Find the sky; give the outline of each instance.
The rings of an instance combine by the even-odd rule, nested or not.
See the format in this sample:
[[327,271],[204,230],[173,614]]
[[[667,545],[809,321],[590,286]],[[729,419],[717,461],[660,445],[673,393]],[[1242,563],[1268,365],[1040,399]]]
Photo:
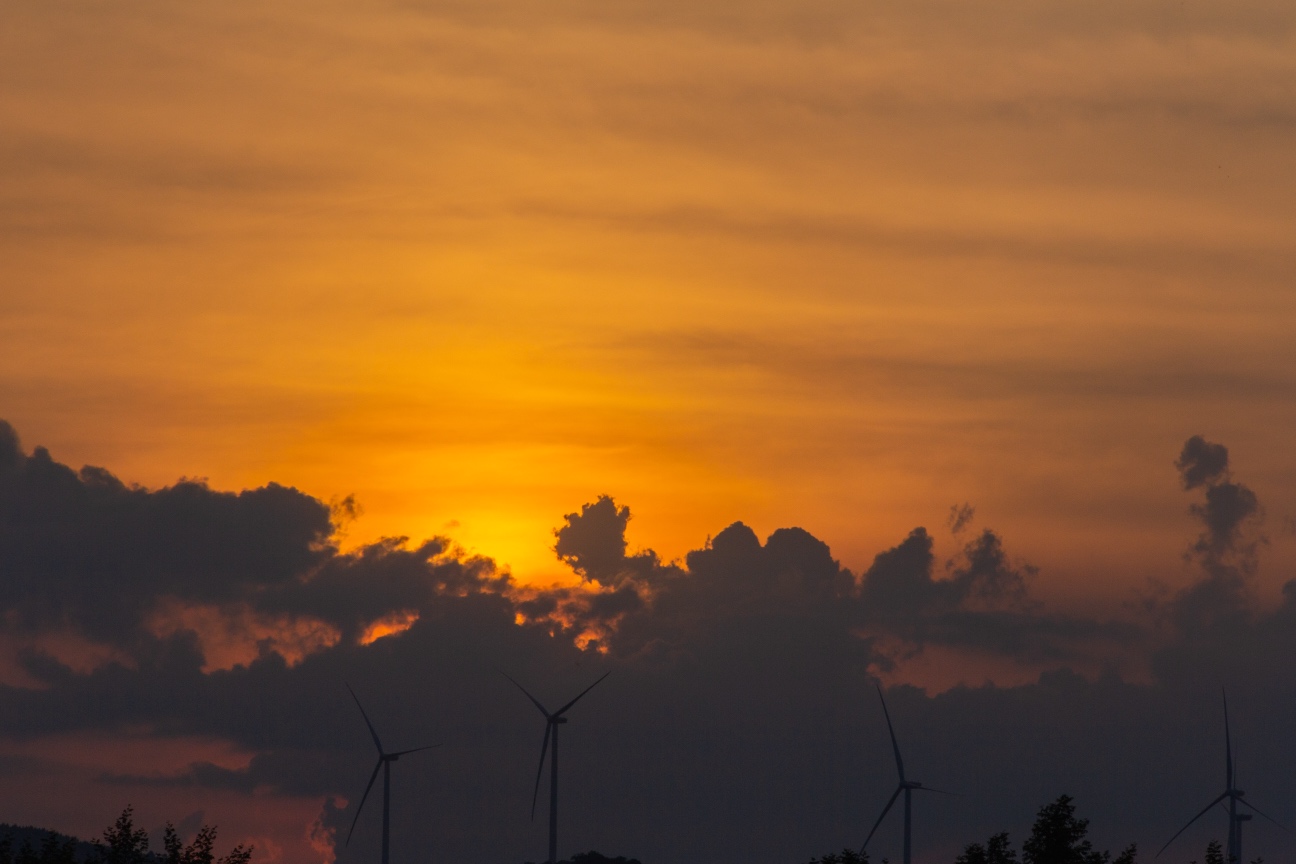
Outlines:
[[[1211,797],[1219,739],[1219,686],[1231,683],[1244,768],[1278,820],[1296,823],[1296,798],[1281,785],[1296,753],[1275,731],[1293,719],[1296,678],[1284,672],[1296,600],[1296,290],[1296,13],[1280,2],[1014,3],[545,2],[55,3],[0,8],[0,523],[0,784],[17,820],[94,835],[131,801],[148,827],[206,818],[259,845],[258,862],[346,862],[373,853],[377,829],[362,818],[352,847],[333,849],[372,758],[344,679],[400,737],[446,739],[438,753],[397,765],[405,854],[505,864],[543,853],[543,826],[525,820],[538,717],[493,669],[508,668],[556,702],[611,668],[571,725],[572,833],[604,851],[660,862],[797,861],[859,841],[892,784],[873,680],[887,685],[914,765],[970,792],[963,803],[936,802],[919,861],[951,860],[960,844],[1023,825],[1044,801],[1070,791],[1111,848],[1158,843]],[[1296,849],[1255,822],[1248,828],[1271,861]]]

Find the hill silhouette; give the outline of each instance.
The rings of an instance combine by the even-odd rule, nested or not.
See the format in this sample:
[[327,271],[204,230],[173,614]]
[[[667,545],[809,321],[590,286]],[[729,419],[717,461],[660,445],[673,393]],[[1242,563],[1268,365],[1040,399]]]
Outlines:
[[94,843],[48,829],[4,823],[0,823],[0,864],[57,864],[81,864],[99,861],[99,854]]

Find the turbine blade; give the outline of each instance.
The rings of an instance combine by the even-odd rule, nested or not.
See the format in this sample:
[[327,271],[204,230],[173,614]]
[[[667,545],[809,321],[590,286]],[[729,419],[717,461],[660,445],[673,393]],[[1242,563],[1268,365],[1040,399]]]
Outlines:
[[1159,850],[1154,858],[1159,857],[1173,841],[1185,831],[1194,823],[1219,803],[1224,800],[1229,796],[1229,792],[1227,791],[1216,798],[1186,824]]
[[553,726],[552,722],[547,722],[544,738],[542,744],[541,756],[538,768],[537,773],[531,808],[531,818],[533,821],[538,794],[551,733]]
[[1238,798],[1238,803],[1242,804],[1283,830],[1290,833],[1290,829],[1280,823],[1260,810],[1249,802],[1242,798]]
[[393,759],[405,755],[426,750],[435,749],[444,745],[438,744],[436,745],[430,745],[397,752],[390,754],[386,754]]
[[611,670],[601,676],[592,684],[583,691],[576,697],[557,711],[553,716],[560,717],[585,695],[609,675]]
[[924,785],[924,786],[915,787],[915,791],[924,791],[958,797],[963,797],[961,793],[950,792],[945,790],[938,789]]
[[1234,768],[1231,750],[1231,738],[1229,726],[1226,691],[1222,688],[1223,705],[1226,737],[1226,758],[1227,780],[1226,788],[1230,790],[1234,788]]
[[383,764],[382,758],[380,758],[377,763],[358,806],[347,836],[344,847],[348,845],[361,812],[368,795],[372,788],[380,770]]
[[501,670],[501,674],[505,677],[527,696],[527,697],[541,712],[547,718],[552,717],[545,707],[520,684]]
[[350,691],[361,713],[370,732],[376,747],[381,756],[384,752],[378,735],[373,725],[369,719],[354,691],[352,689],[349,684],[346,684],[348,691]]
[[897,767],[901,783],[905,783],[905,774],[900,750],[889,715],[880,685],[877,685],[878,694],[882,704],[893,746]]
[[861,847],[861,855],[883,820],[905,787],[899,786],[893,794],[870,831]]

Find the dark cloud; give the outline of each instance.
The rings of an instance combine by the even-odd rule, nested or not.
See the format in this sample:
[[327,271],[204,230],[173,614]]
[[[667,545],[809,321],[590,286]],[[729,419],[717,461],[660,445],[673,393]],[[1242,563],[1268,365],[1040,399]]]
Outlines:
[[329,559],[330,515],[326,505],[293,489],[274,484],[238,493],[217,492],[198,481],[186,481],[155,491],[125,485],[105,469],[88,466],[76,471],[53,460],[43,447],[26,456],[7,423],[0,433],[0,566],[5,589],[0,595],[0,609],[26,628],[40,629],[68,623],[98,641],[127,645],[140,638],[144,620],[156,599],[167,595],[197,603],[221,603],[254,599],[259,592],[288,585]]
[[1242,532],[1247,521],[1259,514],[1259,503],[1255,493],[1244,485],[1230,482],[1209,484],[1205,490],[1205,502],[1192,506],[1192,512],[1199,517],[1205,529],[1193,548],[1203,559],[1216,565],[1227,557],[1248,551],[1242,545]]
[[898,641],[879,662],[880,668],[889,668],[896,660],[912,658],[928,645],[958,648],[1007,658],[1029,665],[1077,664],[1088,667],[1099,666],[1129,652],[1141,639],[1140,627],[1126,621],[1105,621],[1043,610],[1029,597],[1029,582],[1036,572],[1032,565],[1011,561],[998,534],[987,529],[965,544],[958,556],[944,563],[945,578],[935,578],[934,541],[925,529],[915,528],[902,543],[877,555],[860,581],[861,621],[867,632]]
[[1186,442],[1177,463],[1186,491],[1201,490],[1203,500],[1191,504],[1189,510],[1202,528],[1186,555],[1200,567],[1202,576],[1174,596],[1166,608],[1179,639],[1165,651],[1170,655],[1186,650],[1197,654],[1201,647],[1227,634],[1226,640],[1251,638],[1243,632],[1257,627],[1255,598],[1251,596],[1251,578],[1258,568],[1258,550],[1266,539],[1256,531],[1263,516],[1257,495],[1249,488],[1231,478],[1227,448],[1194,435]]
[[645,551],[632,556],[626,556],[625,530],[631,515],[628,507],[618,507],[611,497],[604,495],[591,504],[584,505],[579,513],[568,514],[564,519],[565,524],[554,532],[556,537],[555,554],[586,580],[595,580],[603,585],[615,587],[634,576],[642,579],[650,576],[659,563],[655,554]]
[[1222,445],[1207,442],[1202,436],[1196,435],[1187,440],[1176,463],[1176,467],[1180,470],[1184,488],[1190,490],[1228,475],[1228,449]]
[[953,534],[957,535],[973,521],[975,514],[975,509],[969,502],[964,504],[951,506],[947,524]]
[[263,623],[263,630],[284,626],[287,619],[304,618],[329,623],[348,641],[378,619],[391,612],[422,609],[439,596],[502,588],[507,581],[488,559],[463,557],[445,539],[432,539],[410,549],[405,538],[390,538],[344,555],[334,547],[334,508],[294,489],[273,484],[237,493],[219,492],[198,481],[185,481],[157,490],[128,486],[103,468],[88,466],[76,471],[53,460],[43,447],[25,456],[10,425],[0,426],[0,570],[4,585],[0,607],[19,628],[35,632],[69,627],[91,640],[133,649],[157,635],[151,618],[162,612],[163,601],[175,601],[183,607],[208,606],[242,609],[250,616],[280,616]]
[[[497,671],[503,668],[549,705],[562,704],[608,669],[614,673],[574,709],[564,730],[562,849],[594,847],[651,861],[795,861],[858,842],[895,781],[871,675],[937,648],[1039,671],[1028,686],[957,687],[935,696],[902,685],[887,694],[913,776],[968,797],[920,801],[920,860],[951,856],[960,845],[1006,828],[1020,838],[1039,804],[1067,791],[1094,822],[1099,846],[1160,842],[1216,790],[1217,683],[1227,681],[1236,705],[1235,746],[1247,756],[1248,788],[1281,816],[1296,805],[1283,784],[1296,763],[1282,730],[1296,719],[1296,677],[1269,661],[1296,653],[1296,580],[1278,609],[1266,612],[1207,566],[1208,554],[1235,569],[1256,504],[1210,503],[1212,489],[1246,490],[1220,469],[1199,470],[1204,501],[1194,512],[1213,545],[1199,554],[1200,578],[1145,619],[1103,620],[1048,609],[1030,595],[1034,569],[1010,555],[1000,534],[982,529],[943,563],[929,532],[917,527],[858,576],[840,565],[827,545],[802,528],[781,528],[764,539],[738,521],[673,565],[646,549],[629,555],[625,532],[632,512],[606,495],[563,518],[554,552],[587,580],[583,587],[547,591],[516,585],[487,559],[466,556],[446,540],[388,540],[340,554],[326,504],[281,486],[230,495],[190,482],[155,491],[126,486],[101,469],[73,471],[40,450],[26,456],[6,425],[0,559],[6,563],[4,634],[22,646],[15,661],[36,687],[0,687],[0,731],[14,740],[96,731],[226,740],[249,755],[241,768],[201,761],[168,772],[122,769],[99,773],[95,787],[117,807],[136,789],[210,790],[240,796],[308,796],[322,802],[314,837],[346,825],[373,764],[372,744],[343,682],[353,685],[388,747],[445,746],[401,761],[393,770],[394,830],[408,855],[484,862],[535,858],[545,829],[526,820],[542,726],[538,713]],[[117,646],[118,654],[87,668],[34,637],[49,630]],[[1153,679],[1131,684],[1102,662],[1114,655],[1148,661]],[[334,636],[292,652],[282,631],[314,621]],[[368,813],[342,861],[364,859],[376,843],[377,820]],[[251,641],[242,660],[212,667],[220,636]],[[118,588],[112,627],[98,616],[96,579]],[[192,610],[213,608],[243,628],[220,630]],[[1281,853],[1284,841],[1255,827],[1253,847]],[[1234,615],[1191,618],[1185,608],[1225,604]],[[164,632],[152,624],[161,606],[173,610],[176,625]],[[0,781],[21,784],[26,764],[12,763]],[[883,855],[895,842],[888,825],[875,843]],[[61,532],[79,548],[62,552],[52,540]],[[399,621],[387,636],[372,630],[381,621]]]
[[196,788],[234,791],[247,794],[326,795],[336,787],[336,766],[333,758],[323,752],[282,748],[269,752],[256,754],[245,768],[230,768],[207,761],[194,762],[178,773],[168,774],[129,774],[106,772],[97,778],[98,782],[121,786],[149,786],[167,788]]

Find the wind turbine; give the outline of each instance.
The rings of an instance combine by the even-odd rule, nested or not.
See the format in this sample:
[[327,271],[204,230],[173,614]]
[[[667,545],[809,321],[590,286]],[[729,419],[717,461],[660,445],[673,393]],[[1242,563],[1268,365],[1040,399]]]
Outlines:
[[911,864],[911,800],[913,791],[918,790],[950,795],[955,794],[925,786],[920,782],[908,780],[905,775],[902,757],[881,689],[879,684],[877,688],[887,723],[894,752],[899,778],[898,786],[860,848],[862,854],[885,817],[900,795],[904,794],[904,815],[903,864]]
[[551,776],[550,782],[549,835],[549,864],[557,864],[557,812],[558,790],[558,727],[568,722],[564,714],[608,675],[610,670],[561,708],[551,713],[520,684],[505,673],[500,672],[524,693],[546,718],[546,727],[537,774],[531,809],[531,818],[534,819],[536,804],[546,756],[552,742],[550,757]]
[[1228,860],[1232,864],[1241,864],[1241,845],[1242,823],[1253,818],[1248,814],[1238,812],[1238,804],[1243,805],[1279,827],[1284,827],[1244,799],[1245,791],[1236,788],[1234,765],[1231,747],[1231,738],[1229,726],[1226,694],[1222,689],[1226,746],[1226,785],[1225,790],[1175,834],[1158,852],[1155,857],[1159,857],[1178,837],[1200,818],[1217,805],[1228,801],[1229,824],[1227,850]]
[[382,829],[381,864],[389,864],[390,792],[390,765],[402,756],[434,748],[441,745],[432,745],[389,753],[385,751],[377,733],[355,693],[347,684],[347,688],[351,693],[364,719],[378,752],[378,761],[358,806],[344,846],[348,845],[365,802],[377,778],[380,769],[384,773]]

